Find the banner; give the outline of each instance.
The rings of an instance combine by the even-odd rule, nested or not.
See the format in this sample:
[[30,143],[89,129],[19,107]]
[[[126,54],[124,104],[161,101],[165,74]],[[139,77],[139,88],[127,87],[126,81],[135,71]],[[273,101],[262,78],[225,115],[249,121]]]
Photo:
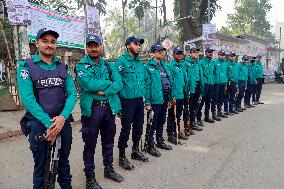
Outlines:
[[72,16],[59,12],[51,10],[41,6],[33,4],[30,4],[31,24],[27,28],[28,38],[31,40],[36,40],[36,36],[39,29],[45,28],[53,30],[59,33],[59,37],[57,42],[58,46],[62,46],[67,47],[84,49],[85,43],[85,19],[79,18],[81,17]]
[[207,44],[210,43],[214,42],[216,39],[216,33],[217,29],[216,28],[216,24],[203,24],[203,28],[202,37],[203,43]]
[[87,34],[96,34],[100,36],[101,36],[100,18],[99,10],[96,8],[92,6],[88,5],[87,10]]
[[30,12],[28,0],[6,0],[7,11],[8,13],[8,18],[11,25],[25,25],[30,24]]

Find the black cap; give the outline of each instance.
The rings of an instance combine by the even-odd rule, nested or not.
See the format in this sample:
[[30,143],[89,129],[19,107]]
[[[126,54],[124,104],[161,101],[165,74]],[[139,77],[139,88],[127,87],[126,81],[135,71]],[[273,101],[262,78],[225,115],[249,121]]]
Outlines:
[[232,51],[229,53],[229,56],[233,57],[236,56],[236,53]]
[[135,36],[131,36],[127,38],[125,44],[126,45],[130,44],[132,42],[137,43],[135,42],[140,42],[138,43],[143,44],[144,43],[144,39],[140,39],[139,37]]
[[218,55],[225,55],[225,51],[224,50],[220,50],[218,53]]
[[37,40],[43,36],[43,35],[47,34],[47,33],[52,35],[57,39],[59,36],[60,35],[56,32],[52,30],[49,30],[45,28],[40,29],[37,33],[37,35],[36,40]]
[[183,52],[184,51],[183,48],[179,47],[175,47],[173,50],[173,53]]
[[199,52],[200,50],[200,49],[195,47],[191,47],[190,50],[190,52],[194,52],[195,51]]
[[100,36],[96,35],[93,35],[89,34],[88,36],[87,34],[86,40],[86,44],[91,43],[89,42],[94,42],[98,44],[102,44],[102,40]]
[[248,60],[250,58],[246,55],[245,55],[241,58],[244,59]]
[[216,51],[211,47],[207,47],[205,50],[205,52],[209,52]]
[[157,43],[151,46],[151,52],[159,51],[162,50],[166,50],[164,46],[162,44],[158,43]]
[[262,58],[262,56],[263,55],[259,54],[255,57],[258,58]]

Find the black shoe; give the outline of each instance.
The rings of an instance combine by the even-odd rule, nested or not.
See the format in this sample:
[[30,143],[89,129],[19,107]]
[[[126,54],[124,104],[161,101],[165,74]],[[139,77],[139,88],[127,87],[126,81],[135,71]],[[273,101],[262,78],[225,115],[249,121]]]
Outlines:
[[215,114],[213,112],[212,117],[212,119],[216,121],[221,121],[222,119]]
[[224,113],[226,114],[224,115],[230,116],[234,115],[234,114],[228,111]]
[[204,130],[202,128],[198,126],[196,122],[193,122],[191,125],[191,129],[193,130],[200,131]]
[[219,112],[218,111],[217,116],[223,118],[227,118],[229,117],[221,112]]
[[104,175],[105,177],[110,179],[116,182],[120,183],[124,181],[124,179],[120,174],[116,173],[114,169],[112,164],[108,165],[106,165],[104,169]]
[[180,140],[178,140],[175,134],[172,134],[168,136],[168,142],[169,142],[176,145],[179,144],[181,144]]
[[191,129],[189,134],[191,135],[195,135],[195,132],[192,130]]
[[188,137],[184,135],[180,132],[178,134],[178,139],[184,140],[188,140]]
[[86,189],[103,189],[96,180],[95,177],[95,176],[91,177],[87,177],[86,180]]
[[201,127],[204,127],[204,122],[201,120],[197,120],[197,125]]
[[204,121],[210,123],[214,123],[216,122],[212,119],[208,117],[206,117],[205,116]]
[[241,109],[244,111],[247,109],[245,107]]
[[147,152],[151,155],[156,157],[160,157],[161,155],[161,153],[153,146],[149,146],[147,150]]
[[158,139],[157,138],[157,142],[156,146],[161,149],[168,150],[172,150],[172,147],[171,146],[164,143],[164,139],[162,138]]
[[242,108],[240,107],[236,109],[238,112],[243,112]]
[[262,102],[258,101],[257,104],[265,104]]
[[149,158],[144,155],[140,150],[139,152],[139,145],[133,145],[132,149],[131,158],[132,159],[137,160],[143,162],[148,162],[149,160]]
[[125,154],[125,150],[123,149],[124,150],[119,150],[119,165],[123,168],[127,170],[131,170],[130,171],[134,169],[134,167],[129,161],[126,157]]

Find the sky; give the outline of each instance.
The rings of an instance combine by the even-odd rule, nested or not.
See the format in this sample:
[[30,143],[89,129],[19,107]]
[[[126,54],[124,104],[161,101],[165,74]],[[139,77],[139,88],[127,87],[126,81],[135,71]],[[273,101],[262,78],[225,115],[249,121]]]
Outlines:
[[[222,9],[217,11],[215,16],[211,22],[211,23],[215,23],[217,25],[217,29],[219,29],[223,26],[226,26],[227,14],[232,13],[234,13],[234,8],[233,3],[234,5],[234,0],[219,0],[219,5],[221,5]],[[284,22],[284,15],[282,11],[283,9],[284,11],[284,0],[270,0],[272,7],[271,11],[268,14],[268,19],[273,27],[275,27],[276,22]],[[174,15],[172,9],[173,11],[173,4],[174,0],[168,0],[166,1],[167,5],[167,16],[169,20],[173,20]],[[108,5],[116,5],[120,6],[121,2],[121,0],[116,0],[118,1],[112,0],[108,0]],[[107,6],[107,9],[111,9],[115,8],[114,6],[110,7],[111,6]],[[152,0],[152,4],[154,7],[155,3],[155,0]],[[274,29],[272,29],[273,33]],[[158,0],[159,3],[160,0]]]

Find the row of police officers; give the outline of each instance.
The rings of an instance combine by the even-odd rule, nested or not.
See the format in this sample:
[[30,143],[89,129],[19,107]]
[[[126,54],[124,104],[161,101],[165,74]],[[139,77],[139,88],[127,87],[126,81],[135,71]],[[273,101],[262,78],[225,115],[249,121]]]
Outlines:
[[[169,63],[165,63],[165,49],[159,42],[151,46],[151,59],[144,65],[139,57],[141,46],[145,41],[135,36],[131,36],[126,39],[125,45],[126,51],[114,64],[105,61],[101,56],[103,51],[102,40],[98,35],[88,35],[86,39],[86,54],[75,67],[76,79],[80,88],[80,99],[82,130],[82,137],[84,144],[83,154],[84,168],[87,189],[102,189],[96,179],[94,158],[98,135],[101,134],[102,151],[105,177],[120,183],[125,179],[113,169],[113,155],[114,139],[116,132],[115,115],[120,114],[121,126],[118,143],[119,153],[119,165],[127,170],[133,170],[134,166],[126,155],[130,134],[132,129],[132,144],[131,159],[147,163],[149,159],[140,149],[144,123],[144,109],[153,114],[152,123],[147,126],[145,139],[148,153],[153,156],[160,157],[162,153],[157,149],[172,150],[172,145],[166,144],[163,135],[165,122],[168,141],[176,145],[182,140],[187,140],[189,135],[195,135],[194,131],[202,131],[204,126],[203,121],[213,123],[229,116],[243,111],[261,102],[259,101],[263,82],[263,70],[260,54],[249,61],[249,56],[243,55],[241,63],[236,63],[236,54],[231,52],[227,61],[223,50],[219,51],[217,60],[212,60],[214,49],[210,48],[205,49],[205,57],[199,61],[199,49],[191,48],[186,58],[183,49],[179,47],[173,49],[173,59]],[[53,143],[59,134],[62,139],[58,169],[58,176],[57,180],[61,188],[68,189],[72,188],[69,159],[72,141],[72,129],[70,123],[72,119],[72,112],[77,100],[77,93],[74,81],[66,65],[55,56],[59,34],[55,31],[43,28],[37,32],[36,46],[39,51],[33,57],[19,62],[17,73],[18,86],[23,104],[27,111],[28,122],[21,127],[25,134],[29,136],[30,149],[34,157],[33,189],[43,189],[45,183],[44,172],[48,143]],[[187,113],[186,108],[189,113],[190,128],[185,125],[184,132],[181,132],[182,114],[185,118]],[[46,132],[46,140],[42,141],[35,140],[37,136]],[[240,106],[244,97],[244,107]],[[202,112],[204,108],[204,118],[202,121]],[[211,109],[212,118],[208,115]]]

